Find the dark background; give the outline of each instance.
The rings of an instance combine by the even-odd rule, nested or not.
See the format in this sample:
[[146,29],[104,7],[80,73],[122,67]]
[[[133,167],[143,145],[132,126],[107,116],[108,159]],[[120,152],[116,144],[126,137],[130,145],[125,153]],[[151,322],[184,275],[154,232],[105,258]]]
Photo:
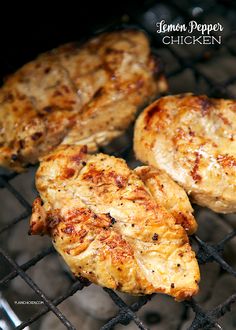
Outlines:
[[[103,0],[95,1],[86,0],[82,1],[73,1],[69,0],[65,1],[17,1],[10,0],[1,3],[0,18],[0,78],[14,71],[23,64],[32,59],[38,54],[64,43],[80,39],[90,35],[94,31],[105,25],[113,24],[126,14],[135,22],[140,13],[142,13],[151,6],[162,3],[166,5],[169,2],[173,9],[175,5],[175,1],[129,0],[115,0],[108,2]],[[199,5],[205,7],[214,5],[213,0],[203,1],[198,1],[194,0],[190,1],[180,0],[178,3],[178,10],[182,7],[183,18],[190,8]],[[235,1],[231,0],[216,1],[222,5],[222,16],[227,8],[231,6],[236,7]]]
[[33,58],[39,53],[66,42],[77,40],[88,35],[93,31],[103,25],[108,24],[117,20],[125,13],[132,13],[141,10],[146,2],[146,6],[150,1],[110,1],[110,3],[103,1],[70,1],[50,1],[46,2],[38,1],[9,1],[1,4],[0,19],[0,39],[1,43],[0,54],[0,77],[11,72],[24,63]]

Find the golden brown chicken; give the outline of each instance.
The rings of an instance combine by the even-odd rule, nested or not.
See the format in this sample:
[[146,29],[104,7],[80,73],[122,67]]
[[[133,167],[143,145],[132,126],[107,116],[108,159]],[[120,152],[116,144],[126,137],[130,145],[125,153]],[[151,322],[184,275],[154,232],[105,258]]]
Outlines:
[[162,292],[173,296],[178,300],[187,299],[198,292],[199,270],[195,255],[190,246],[187,234],[182,226],[175,223],[175,219],[159,202],[154,199],[149,190],[135,172],[129,169],[124,160],[103,154],[91,155],[86,154],[86,148],[77,146],[62,146],[43,158],[36,176],[36,185],[41,197],[36,199],[33,205],[33,212],[30,225],[32,234],[48,234],[52,237],[54,245],[76,276],[80,275],[102,286],[134,294],[150,294],[156,292]]
[[147,37],[141,31],[129,30],[120,31],[102,34],[90,40],[80,47],[75,44],[68,44],[41,55],[34,61],[28,63],[7,79],[4,85],[0,90],[0,165],[20,172],[26,165],[36,163],[41,155],[46,154],[60,143],[87,145],[92,152],[100,145],[104,145],[122,133],[133,120],[138,107],[154,97],[158,92],[166,90],[166,81],[161,72],[159,62],[150,53],[150,47]]
[[193,215],[193,210],[186,193],[181,186],[176,183],[163,171],[150,166],[140,166],[134,170],[138,175],[144,183],[156,201],[167,209],[172,215],[175,219],[177,224],[180,224],[186,230],[188,234],[193,234],[197,229],[197,224],[195,219]]
[[162,97],[145,109],[136,122],[134,141],[134,147],[137,158],[143,162],[166,171],[178,184],[182,186],[191,197],[194,202],[200,205],[208,207],[217,212],[227,213],[236,212],[236,101],[232,100],[216,99],[211,99],[205,96],[196,96],[189,94]]

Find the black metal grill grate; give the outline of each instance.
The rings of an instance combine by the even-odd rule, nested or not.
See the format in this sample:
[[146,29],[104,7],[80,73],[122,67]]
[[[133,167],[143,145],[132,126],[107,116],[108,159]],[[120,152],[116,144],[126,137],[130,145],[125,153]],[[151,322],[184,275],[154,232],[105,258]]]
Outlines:
[[[231,75],[224,81],[217,82],[201,70],[198,65],[208,66],[209,62],[213,59],[219,56],[222,47],[227,54],[235,57],[236,53],[236,49],[232,41],[235,42],[236,28],[234,20],[236,21],[236,8],[233,2],[225,2],[209,1],[209,5],[203,4],[204,11],[197,17],[198,22],[203,22],[212,11],[219,16],[230,12],[235,18],[232,22],[228,22],[231,31],[223,39],[222,45],[212,45],[206,47],[195,55],[187,56],[183,56],[178,53],[177,48],[167,45],[164,48],[153,31],[147,29],[141,13],[133,18],[131,14],[131,22],[146,30],[150,36],[153,42],[153,51],[158,53],[163,48],[177,61],[179,67],[169,72],[167,71],[167,76],[171,85],[172,80],[181,75],[186,69],[190,70],[194,77],[197,87],[201,80],[205,82],[205,93],[212,96],[236,97],[228,87],[232,85],[236,82],[236,75]],[[0,287],[3,288],[15,277],[20,276],[35,292],[44,303],[43,307],[38,307],[38,311],[22,323],[15,329],[23,329],[37,320],[49,311],[52,311],[61,321],[67,329],[76,329],[56,306],[79,290],[85,289],[90,284],[82,279],[76,279],[68,290],[62,295],[51,301],[29,276],[26,271],[38,263],[42,259],[50,254],[54,252],[53,246],[45,249],[24,264],[18,265],[11,256],[6,253],[3,249],[0,249],[0,253],[3,259],[10,265],[12,270],[0,280]],[[189,329],[212,329],[210,328],[222,329],[217,320],[226,313],[229,313],[231,305],[236,301],[236,292],[212,310],[204,310],[194,299],[182,302],[187,308],[191,308],[196,315]],[[143,296],[139,298],[137,302],[129,306],[113,291],[109,289],[104,289],[110,297],[119,308],[118,314],[107,322],[102,328],[104,330],[112,329],[116,324],[128,325],[131,320],[135,323],[139,329],[148,329],[139,318],[136,314],[153,296]],[[223,270],[236,278],[236,271],[223,259],[222,254],[226,244],[236,236],[236,231],[235,229],[222,240],[216,244],[210,244],[201,240],[197,235],[193,235],[191,239],[198,247],[197,257],[200,264],[212,262],[218,263]],[[5,226],[0,229],[0,234],[8,232],[14,225],[27,218],[31,212],[31,204],[11,185],[11,181],[17,174],[2,174],[0,177],[0,187],[5,188],[17,199],[24,209],[23,213],[16,215],[14,219]],[[168,2],[167,9],[185,21],[193,20],[193,16],[191,14],[190,7],[179,4]],[[120,151],[114,153],[127,159],[130,150],[130,145]],[[191,92],[200,93],[197,88]],[[221,220],[225,221],[224,216],[220,215]]]

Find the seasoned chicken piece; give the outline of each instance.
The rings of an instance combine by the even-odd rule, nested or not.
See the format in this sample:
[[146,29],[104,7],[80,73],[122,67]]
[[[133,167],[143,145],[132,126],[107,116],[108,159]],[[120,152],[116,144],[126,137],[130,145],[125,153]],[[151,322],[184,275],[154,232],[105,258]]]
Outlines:
[[41,55],[34,61],[28,63],[7,79],[4,85],[0,90],[0,165],[19,171],[29,164],[33,164],[37,162],[40,156],[44,155],[61,143],[68,144],[87,144],[91,152],[95,151],[98,146],[106,144],[125,130],[132,121],[138,108],[154,97],[159,92],[166,90],[166,81],[161,72],[161,67],[158,61],[150,55],[150,47],[146,36],[141,31],[129,30],[124,30],[100,35],[90,40],[80,47],[75,44],[68,44]]
[[30,225],[32,234],[49,234],[52,238],[54,246],[64,259],[76,276],[82,276],[102,286],[134,294],[150,294],[156,292],[162,292],[173,296],[178,300],[187,299],[198,292],[199,270],[195,255],[190,246],[187,234],[182,226],[177,224],[173,216],[158,202],[154,199],[149,190],[135,172],[129,169],[124,160],[103,154],[91,155],[86,154],[86,148],[78,146],[60,146],[51,154],[43,158],[36,176],[36,185],[40,195],[33,204],[33,212]]
[[216,99],[211,99],[205,96],[196,96],[189,94],[169,96],[159,99],[146,108],[136,122],[134,141],[134,147],[137,158],[143,162],[166,171],[178,184],[182,186],[191,197],[193,202],[210,208],[216,212],[227,213],[236,212],[236,101],[232,100]]
[[197,224],[195,219],[193,215],[193,210],[186,193],[181,186],[176,183],[163,171],[150,166],[140,166],[134,170],[144,183],[156,201],[167,209],[172,215],[175,219],[177,224],[181,224],[188,234],[193,234],[197,229]]

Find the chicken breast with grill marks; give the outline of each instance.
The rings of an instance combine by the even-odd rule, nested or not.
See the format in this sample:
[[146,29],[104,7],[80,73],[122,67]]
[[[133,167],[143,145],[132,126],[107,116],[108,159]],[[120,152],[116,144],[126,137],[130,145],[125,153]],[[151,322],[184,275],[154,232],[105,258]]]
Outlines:
[[180,224],[186,230],[188,234],[193,234],[197,229],[197,223],[193,215],[193,210],[186,193],[182,187],[181,187],[175,182],[163,171],[150,166],[140,166],[134,170],[136,174],[140,177],[156,201],[167,209],[172,215],[175,219],[177,224]]
[[33,164],[37,162],[40,156],[45,155],[60,143],[71,144],[88,145],[90,151],[95,151],[98,146],[106,144],[119,135],[127,128],[132,121],[138,108],[154,97],[158,93],[166,90],[166,81],[161,72],[161,65],[150,53],[149,41],[143,32],[134,30],[122,30],[97,36],[80,46],[73,44],[68,44],[41,55],[34,61],[28,63],[7,79],[4,85],[0,90],[0,165],[19,171],[29,164]]
[[134,147],[137,158],[143,162],[165,171],[174,180],[185,189],[187,193],[191,196],[193,202],[210,208],[214,211],[224,213],[236,212],[236,101],[232,100],[218,99],[212,99],[205,96],[195,96],[191,94],[184,94],[160,98],[145,109],[136,122],[134,138]]
[[36,175],[36,185],[40,195],[33,204],[33,212],[30,225],[32,234],[48,234],[52,237],[54,246],[64,259],[76,276],[82,276],[99,285],[133,294],[150,294],[156,292],[162,292],[173,296],[178,300],[187,299],[198,292],[199,270],[195,255],[190,246],[187,234],[183,227],[177,223],[175,219],[160,202],[155,200],[149,189],[134,171],[128,168],[124,160],[103,154],[91,155],[86,154],[86,148],[77,146],[61,146],[51,154],[43,158]]

